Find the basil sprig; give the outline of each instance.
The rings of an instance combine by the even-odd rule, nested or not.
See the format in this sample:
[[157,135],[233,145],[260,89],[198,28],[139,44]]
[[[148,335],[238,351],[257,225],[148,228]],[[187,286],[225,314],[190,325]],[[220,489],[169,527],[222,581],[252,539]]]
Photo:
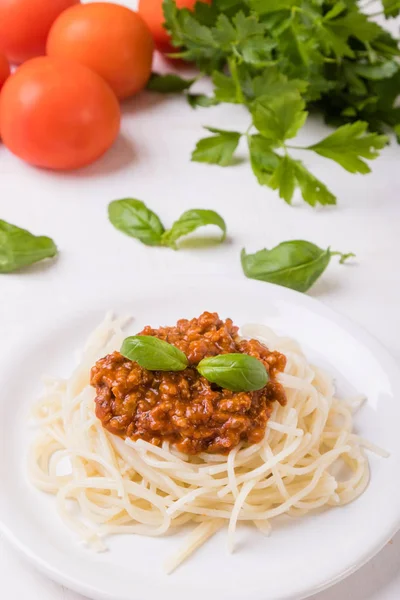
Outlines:
[[170,230],[166,231],[163,235],[162,240],[163,243],[173,248],[176,248],[176,242],[182,237],[194,231],[203,226],[210,225],[214,225],[220,228],[222,233],[221,237],[219,241],[222,242],[226,239],[226,224],[222,217],[214,211],[201,209],[193,209],[185,212],[181,216],[172,226]]
[[329,249],[323,250],[311,242],[300,240],[295,240],[282,243],[270,250],[264,249],[250,255],[243,249],[241,255],[241,261],[244,274],[249,278],[260,280],[290,288],[304,293],[311,287],[327,268],[332,256],[339,255],[341,265],[349,258],[355,256],[353,253],[344,254],[340,252],[334,252]]
[[203,209],[194,209],[184,212],[169,230],[165,230],[160,218],[141,201],[133,198],[120,199],[110,203],[108,209],[109,220],[117,229],[149,246],[167,246],[177,250],[177,241],[198,229],[208,225],[215,225],[221,230],[222,235],[219,242],[224,242],[226,235],[226,224],[222,217],[215,211]]
[[111,202],[108,207],[108,213],[110,222],[119,230],[136,239],[140,240],[143,244],[151,246],[159,245],[162,236],[164,232],[164,228],[158,216],[145,205],[142,201],[136,199],[126,198]]
[[188,365],[188,361],[186,355],[176,347],[161,339],[151,336],[144,336],[138,335],[129,337],[124,340],[120,351],[123,356],[137,363],[144,368],[149,370],[170,371],[180,371],[185,369]]
[[269,377],[265,367],[261,361],[253,357],[246,354],[233,353],[219,355],[203,359],[197,366],[199,373],[209,381],[227,389],[238,392],[243,391],[253,391],[261,389],[267,384]]
[[[255,358],[245,354],[233,353],[215,356],[203,359],[197,366],[199,373],[209,381],[221,387],[234,391],[252,391],[261,389],[267,384],[269,377],[263,363]],[[186,355],[174,345],[153,336],[137,335],[126,338],[123,343],[120,351],[123,356],[137,363],[142,367],[151,371],[181,371],[188,367],[188,361]]]
[[44,236],[35,236],[28,231],[12,224],[0,219],[0,273],[4,274],[13,272],[37,262],[56,256],[58,251],[54,242],[51,238]]

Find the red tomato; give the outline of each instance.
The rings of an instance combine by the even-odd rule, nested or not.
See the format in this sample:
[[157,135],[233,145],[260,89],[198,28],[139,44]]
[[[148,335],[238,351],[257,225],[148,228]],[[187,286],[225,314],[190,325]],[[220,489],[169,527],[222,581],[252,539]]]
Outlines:
[[6,58],[3,54],[0,53],[0,91],[8,76],[9,78],[10,72],[10,67],[8,62]]
[[[161,52],[166,53],[170,53],[178,51],[175,47],[171,45],[170,36],[164,28],[163,25],[165,21],[162,6],[163,0],[139,0],[138,11],[150,30],[154,40],[156,48]],[[200,1],[210,5],[213,0],[176,0],[176,4],[178,8],[186,8],[193,11],[196,1]]]
[[120,123],[120,107],[115,95],[105,81],[86,67],[72,61],[39,57],[27,62],[8,78],[0,96],[0,129],[4,143],[8,149],[20,158],[34,165],[51,169],[73,169],[90,164],[102,155],[112,144],[118,135]]
[[45,46],[48,33],[52,24],[59,14],[71,5],[78,4],[81,0],[0,0],[0,51],[6,55],[10,63],[19,64],[31,58],[45,54]]
[[150,32],[141,17],[133,11],[120,5],[99,2],[72,7],[59,16],[53,25],[49,34],[47,45],[47,54],[52,57],[61,57],[75,60],[89,67],[103,77],[110,85],[118,97],[122,99],[131,96],[145,87],[151,73],[153,42]]

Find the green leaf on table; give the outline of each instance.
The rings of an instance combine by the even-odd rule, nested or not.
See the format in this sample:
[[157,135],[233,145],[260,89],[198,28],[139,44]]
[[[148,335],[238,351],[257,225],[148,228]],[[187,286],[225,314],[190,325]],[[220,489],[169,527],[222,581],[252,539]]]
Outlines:
[[208,96],[204,94],[193,94],[187,93],[186,97],[189,104],[192,108],[203,107],[205,108],[217,105],[220,102],[216,98],[212,96]]
[[360,173],[365,174],[370,172],[369,165],[361,159],[363,158],[372,160],[379,156],[379,152],[388,142],[388,138],[384,135],[380,135],[376,133],[366,133],[368,125],[366,122],[356,121],[356,122],[339,127],[336,131],[316,144],[309,147],[312,150],[320,155],[333,160],[342,166],[343,168],[352,173]]
[[223,218],[216,212],[212,210],[198,209],[194,209],[184,212],[181,217],[172,225],[171,229],[165,232],[162,238],[162,243],[176,249],[176,244],[177,240],[185,236],[202,227],[209,225],[215,225],[221,230],[222,234],[220,242],[224,242],[226,235],[226,224]]
[[199,373],[209,381],[223,388],[238,392],[245,391],[253,391],[263,389],[268,382],[269,376],[263,363],[254,357],[246,354],[236,353],[228,353],[202,359],[197,366]]
[[386,18],[393,18],[399,16],[400,12],[400,4],[399,0],[382,0],[382,2],[384,9],[384,13]]
[[58,251],[54,242],[51,238],[44,236],[35,236],[26,230],[0,219],[0,273],[4,274],[13,272],[48,258],[52,258],[57,255]]
[[244,274],[249,278],[260,280],[290,288],[305,293],[311,287],[327,268],[332,255],[339,254],[342,258],[342,262],[352,254],[343,255],[340,253],[332,252],[329,248],[325,250],[310,242],[302,240],[295,240],[282,243],[270,250],[264,249],[250,255],[243,249],[241,255],[241,261]]
[[181,92],[190,88],[196,80],[195,78],[189,79],[184,79],[179,76],[175,74],[170,74],[162,75],[154,73],[153,72],[147,84],[147,89],[153,91],[161,93],[177,93]]
[[264,137],[281,142],[291,138],[295,137],[299,129],[304,125],[308,114],[304,109],[306,104],[298,92],[290,92],[278,97],[272,98],[264,97],[255,101],[251,107],[254,125],[257,129]]
[[185,369],[188,365],[188,360],[185,354],[175,346],[167,342],[156,337],[143,335],[130,336],[124,340],[120,351],[122,355],[132,361],[136,362],[143,368],[153,371],[180,371]]
[[108,207],[108,213],[109,219],[113,226],[126,234],[139,240],[146,245],[153,246],[160,245],[161,239],[164,232],[164,228],[158,216],[145,205],[142,201],[131,198],[112,201]]
[[239,132],[221,130],[210,127],[206,127],[207,130],[216,134],[216,135],[199,140],[192,154],[192,161],[199,162],[203,162],[211,164],[216,164],[222,166],[227,166],[232,163],[233,155],[238,145],[241,135]]

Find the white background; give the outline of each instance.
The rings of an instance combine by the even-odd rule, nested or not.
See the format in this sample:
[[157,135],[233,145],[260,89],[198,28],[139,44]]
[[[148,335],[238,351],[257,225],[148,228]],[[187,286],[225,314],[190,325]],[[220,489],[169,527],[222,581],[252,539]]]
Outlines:
[[[121,136],[111,151],[96,164],[77,173],[58,174],[36,170],[20,162],[0,146],[0,217],[36,233],[53,236],[61,252],[56,262],[34,267],[20,274],[0,276],[0,345],[20,340],[23,345],[24,324],[38,315],[45,316],[48,305],[67,306],[69,297],[114,286],[117,294],[119,279],[132,280],[132,289],[160,273],[220,273],[237,275],[241,273],[239,254],[242,247],[252,251],[290,239],[306,239],[325,247],[357,253],[357,259],[347,266],[339,266],[335,259],[311,292],[313,296],[367,328],[400,360],[400,272],[398,259],[400,252],[400,150],[393,143],[373,165],[373,174],[366,176],[350,175],[323,158],[307,154],[304,158],[307,165],[338,197],[338,207],[314,210],[298,201],[290,208],[270,190],[258,186],[247,161],[245,147],[240,147],[239,156],[245,160],[242,164],[224,169],[190,162],[190,153],[202,133],[202,124],[244,132],[248,125],[248,116],[241,108],[225,106],[192,111],[182,97],[170,98],[144,94],[124,104]],[[186,248],[179,251],[146,247],[114,230],[107,220],[107,204],[112,200],[129,196],[141,199],[158,213],[167,226],[185,210],[192,208],[214,208],[226,219],[229,237],[224,245],[205,248]],[[400,596],[400,538],[399,534],[373,561],[345,581],[316,596],[314,600],[397,600]],[[1,597],[5,599],[80,600],[79,596],[46,579],[23,560],[0,538],[0,565]],[[318,121],[311,121],[296,142],[310,144],[328,131]]]

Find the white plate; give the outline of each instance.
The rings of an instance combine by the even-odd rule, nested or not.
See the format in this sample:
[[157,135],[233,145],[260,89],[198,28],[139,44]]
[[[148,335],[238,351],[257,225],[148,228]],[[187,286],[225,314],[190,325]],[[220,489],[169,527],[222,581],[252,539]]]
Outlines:
[[[70,301],[67,313],[61,314],[56,306],[44,324],[25,328],[23,341],[11,350],[3,349],[0,383],[0,528],[15,545],[44,572],[55,580],[96,600],[155,600],[162,596],[166,600],[202,600],[206,598],[224,600],[298,600],[334,583],[354,571],[379,551],[400,526],[400,373],[391,357],[374,339],[340,316],[308,297],[282,288],[244,279],[236,280],[208,277],[151,282],[111,289],[101,297],[81,299],[77,294]],[[239,528],[236,552],[228,555],[225,532],[221,531],[170,577],[162,571],[162,563],[182,542],[179,534],[160,539],[123,536],[112,538],[109,552],[97,554],[81,546],[57,515],[54,499],[34,489],[27,480],[25,466],[31,432],[27,423],[27,414],[39,391],[41,373],[68,375],[74,363],[74,351],[79,349],[87,335],[110,309],[135,316],[134,332],[146,325],[173,324],[178,318],[197,316],[204,310],[218,311],[222,317],[231,317],[239,325],[249,321],[263,323],[300,341],[310,359],[335,375],[340,393],[367,393],[368,401],[356,417],[357,430],[365,437],[391,452],[388,460],[370,455],[371,481],[365,493],[353,503],[344,507],[331,509],[309,517],[289,520],[275,526],[269,539],[250,528]]]

